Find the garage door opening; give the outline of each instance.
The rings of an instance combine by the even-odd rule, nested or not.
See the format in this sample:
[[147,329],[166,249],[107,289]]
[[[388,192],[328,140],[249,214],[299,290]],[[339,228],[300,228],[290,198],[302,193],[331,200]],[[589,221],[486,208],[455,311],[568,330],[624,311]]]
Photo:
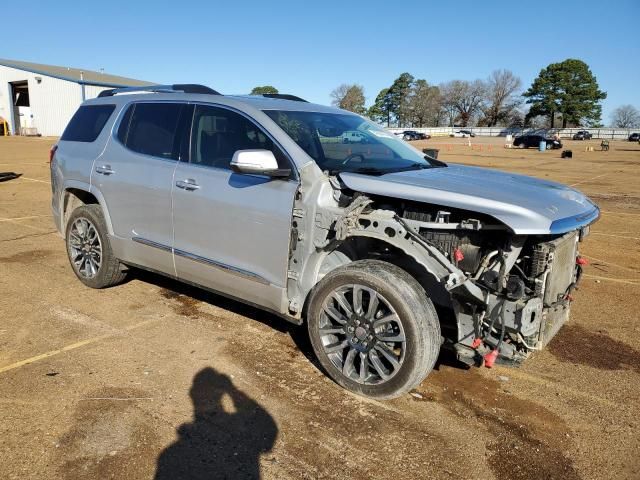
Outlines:
[[11,82],[10,84],[13,112],[12,111],[14,132],[19,135],[37,135],[37,130],[35,127],[31,110],[28,85],[27,81],[21,81],[19,82]]

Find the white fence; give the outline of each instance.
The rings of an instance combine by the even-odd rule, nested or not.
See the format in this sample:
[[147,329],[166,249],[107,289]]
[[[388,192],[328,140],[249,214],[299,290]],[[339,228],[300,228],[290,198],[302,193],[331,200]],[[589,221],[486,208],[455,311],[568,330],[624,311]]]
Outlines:
[[538,134],[548,136],[552,136],[557,134],[562,138],[572,138],[575,133],[582,130],[586,130],[590,132],[594,139],[627,140],[630,134],[636,132],[640,132],[640,129],[602,128],[586,128],[544,129],[501,127],[443,127],[413,128],[396,128],[392,127],[387,129],[394,133],[401,132],[405,130],[414,130],[435,137],[441,136],[446,137],[461,129],[470,131],[478,136],[486,136],[497,137],[510,135],[515,136],[523,134]]

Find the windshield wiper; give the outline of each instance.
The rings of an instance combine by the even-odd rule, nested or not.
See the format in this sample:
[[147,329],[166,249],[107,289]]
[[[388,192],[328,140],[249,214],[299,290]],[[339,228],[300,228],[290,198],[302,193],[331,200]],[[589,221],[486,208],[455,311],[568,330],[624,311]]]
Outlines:
[[396,169],[380,169],[373,167],[362,167],[357,169],[349,170],[345,170],[342,172],[348,173],[346,172],[355,173],[368,174],[381,175],[394,172]]

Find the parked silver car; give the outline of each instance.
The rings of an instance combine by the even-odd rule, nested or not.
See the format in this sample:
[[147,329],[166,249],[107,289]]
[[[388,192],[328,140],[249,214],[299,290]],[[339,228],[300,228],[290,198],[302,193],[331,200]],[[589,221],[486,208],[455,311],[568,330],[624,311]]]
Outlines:
[[[80,107],[52,152],[52,208],[57,229],[64,235],[70,263],[79,280],[92,289],[119,284],[133,267],[147,269],[259,306],[298,324],[306,322],[313,348],[325,372],[341,386],[362,395],[384,399],[401,395],[418,385],[432,369],[442,346],[451,349],[465,363],[491,366],[494,361],[520,362],[532,352],[545,346],[566,320],[583,261],[577,249],[600,210],[580,192],[560,184],[519,175],[459,165],[448,165],[430,157],[363,117],[289,96],[225,96],[200,85],[176,85],[107,91]],[[366,141],[346,144],[339,140],[345,132],[359,132]]]

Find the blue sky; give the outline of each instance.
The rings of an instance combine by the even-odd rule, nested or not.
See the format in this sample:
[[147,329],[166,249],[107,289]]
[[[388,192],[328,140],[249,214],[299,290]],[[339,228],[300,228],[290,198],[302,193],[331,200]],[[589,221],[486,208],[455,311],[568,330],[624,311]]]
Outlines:
[[220,2],[212,1],[113,1],[97,4],[85,1],[31,2],[9,2],[2,7],[3,24],[0,57],[85,68],[162,83],[204,83],[224,93],[246,93],[255,85],[272,84],[282,92],[297,94],[313,102],[329,104],[331,89],[342,83],[362,83],[369,105],[382,87],[388,86],[399,74],[406,71],[435,85],[446,80],[485,78],[493,70],[506,67],[521,77],[526,88],[546,64],[576,57],[588,63],[608,97],[603,104],[603,121],[607,125],[611,111],[620,105],[630,103],[640,109],[640,0],[527,2],[499,1],[323,1]]

